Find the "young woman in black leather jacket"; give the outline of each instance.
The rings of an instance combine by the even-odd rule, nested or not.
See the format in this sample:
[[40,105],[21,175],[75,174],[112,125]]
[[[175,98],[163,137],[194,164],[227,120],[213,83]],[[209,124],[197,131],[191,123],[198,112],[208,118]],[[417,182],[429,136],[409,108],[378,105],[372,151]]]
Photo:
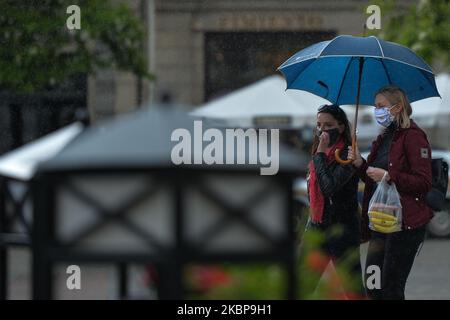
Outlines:
[[358,211],[357,191],[358,187],[358,178],[355,167],[351,165],[341,165],[335,161],[334,155],[336,148],[344,151],[340,154],[345,160],[351,142],[350,125],[345,113],[338,105],[324,105],[318,109],[317,120],[317,128],[312,147],[312,160],[309,165],[308,184],[308,192],[310,204],[310,214],[305,232],[316,230],[321,234],[324,241],[321,247],[324,256],[336,266],[345,261],[351,261],[347,269],[352,277],[354,283],[351,290],[363,295],[362,279],[359,248],[360,244],[360,221]]

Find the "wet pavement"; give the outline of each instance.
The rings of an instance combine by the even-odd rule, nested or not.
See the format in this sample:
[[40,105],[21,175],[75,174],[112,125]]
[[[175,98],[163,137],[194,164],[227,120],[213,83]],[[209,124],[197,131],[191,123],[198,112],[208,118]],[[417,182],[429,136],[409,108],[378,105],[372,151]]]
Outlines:
[[[405,296],[407,300],[450,300],[450,239],[426,239],[416,258],[406,285]],[[363,256],[367,253],[367,243],[361,247],[361,252]]]
[[[406,287],[406,299],[434,300],[450,299],[450,240],[427,239],[416,259]],[[80,290],[68,290],[66,284],[67,275],[65,265],[61,265],[56,268],[55,299],[117,299],[116,268],[112,266],[98,265],[81,265],[82,278]],[[30,255],[27,249],[10,249],[10,273],[9,282],[10,290],[9,299],[30,299]],[[148,290],[145,286],[143,269],[134,265],[131,269],[129,280],[131,294],[130,298],[143,299],[155,299],[155,293]],[[367,245],[362,245],[363,258],[367,249]]]

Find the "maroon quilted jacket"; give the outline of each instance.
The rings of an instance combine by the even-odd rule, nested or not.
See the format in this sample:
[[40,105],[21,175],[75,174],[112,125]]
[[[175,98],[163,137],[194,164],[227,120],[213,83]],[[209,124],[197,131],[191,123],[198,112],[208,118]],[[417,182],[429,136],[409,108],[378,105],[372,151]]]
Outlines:
[[[427,205],[425,201],[425,197],[427,193],[431,188],[432,180],[431,157],[431,149],[425,132],[420,128],[411,119],[411,125],[409,129],[397,128],[394,134],[389,154],[388,172],[392,182],[394,182],[401,198],[403,221],[403,229],[415,229],[429,222],[433,215],[432,211]],[[377,152],[382,140],[382,134],[377,137],[372,146],[371,151],[368,158],[360,168],[359,171],[360,178],[365,182],[365,188],[362,207],[362,236],[364,242],[369,238],[368,217],[368,206],[372,195],[376,187],[376,183],[366,175],[366,170],[376,158]]]

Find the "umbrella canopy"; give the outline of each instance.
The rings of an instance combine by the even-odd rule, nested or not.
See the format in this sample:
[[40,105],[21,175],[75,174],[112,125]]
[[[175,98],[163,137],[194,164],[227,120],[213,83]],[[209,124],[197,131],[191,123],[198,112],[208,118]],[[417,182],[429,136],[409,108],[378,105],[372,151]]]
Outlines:
[[[431,69],[424,61],[408,48],[394,43],[381,40],[373,36],[369,37],[358,37],[343,35],[330,40],[315,44],[300,51],[283,63],[278,69],[286,78],[287,88],[299,89],[313,93],[339,105],[356,104],[355,118],[353,128],[353,135],[352,148],[356,149],[356,132],[359,104],[369,105],[373,104],[377,90],[386,85],[395,85],[403,89],[411,102],[439,95],[436,86],[435,77]],[[340,150],[336,150],[336,160],[342,164],[350,164],[352,159],[342,160],[339,155]]]
[[373,105],[375,93],[385,85],[394,84],[403,89],[411,102],[430,97],[439,96],[436,86],[434,74],[429,66],[418,56],[408,48],[391,42],[381,40],[373,36],[369,37],[358,37],[346,35],[341,35],[331,40],[317,43],[298,52],[281,65],[278,69],[285,76],[288,88],[304,90],[313,93],[326,99],[333,103],[341,105],[357,103],[358,83],[360,64],[363,63],[360,82],[361,93],[359,99],[359,103],[367,105]]

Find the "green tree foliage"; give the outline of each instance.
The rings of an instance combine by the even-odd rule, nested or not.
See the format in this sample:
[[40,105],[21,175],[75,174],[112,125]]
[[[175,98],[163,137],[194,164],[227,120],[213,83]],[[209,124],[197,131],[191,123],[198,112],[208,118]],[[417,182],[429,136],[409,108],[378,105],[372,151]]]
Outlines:
[[390,0],[374,2],[380,6],[383,23],[380,31],[375,30],[371,33],[380,37],[386,40],[402,44],[412,49],[426,61],[431,64],[442,64],[448,68],[450,64],[450,0],[421,0],[412,5],[405,11],[398,8],[398,2]]
[[[55,85],[73,75],[83,73],[94,73],[100,69],[113,69],[130,71],[138,76],[150,79],[151,75],[147,71],[142,45],[145,35],[144,27],[140,21],[125,4],[115,5],[113,1],[97,0],[0,0],[0,89],[16,92],[28,92]],[[78,5],[81,10],[81,30],[69,30],[66,25],[66,20],[72,15],[65,12],[72,3]]]

